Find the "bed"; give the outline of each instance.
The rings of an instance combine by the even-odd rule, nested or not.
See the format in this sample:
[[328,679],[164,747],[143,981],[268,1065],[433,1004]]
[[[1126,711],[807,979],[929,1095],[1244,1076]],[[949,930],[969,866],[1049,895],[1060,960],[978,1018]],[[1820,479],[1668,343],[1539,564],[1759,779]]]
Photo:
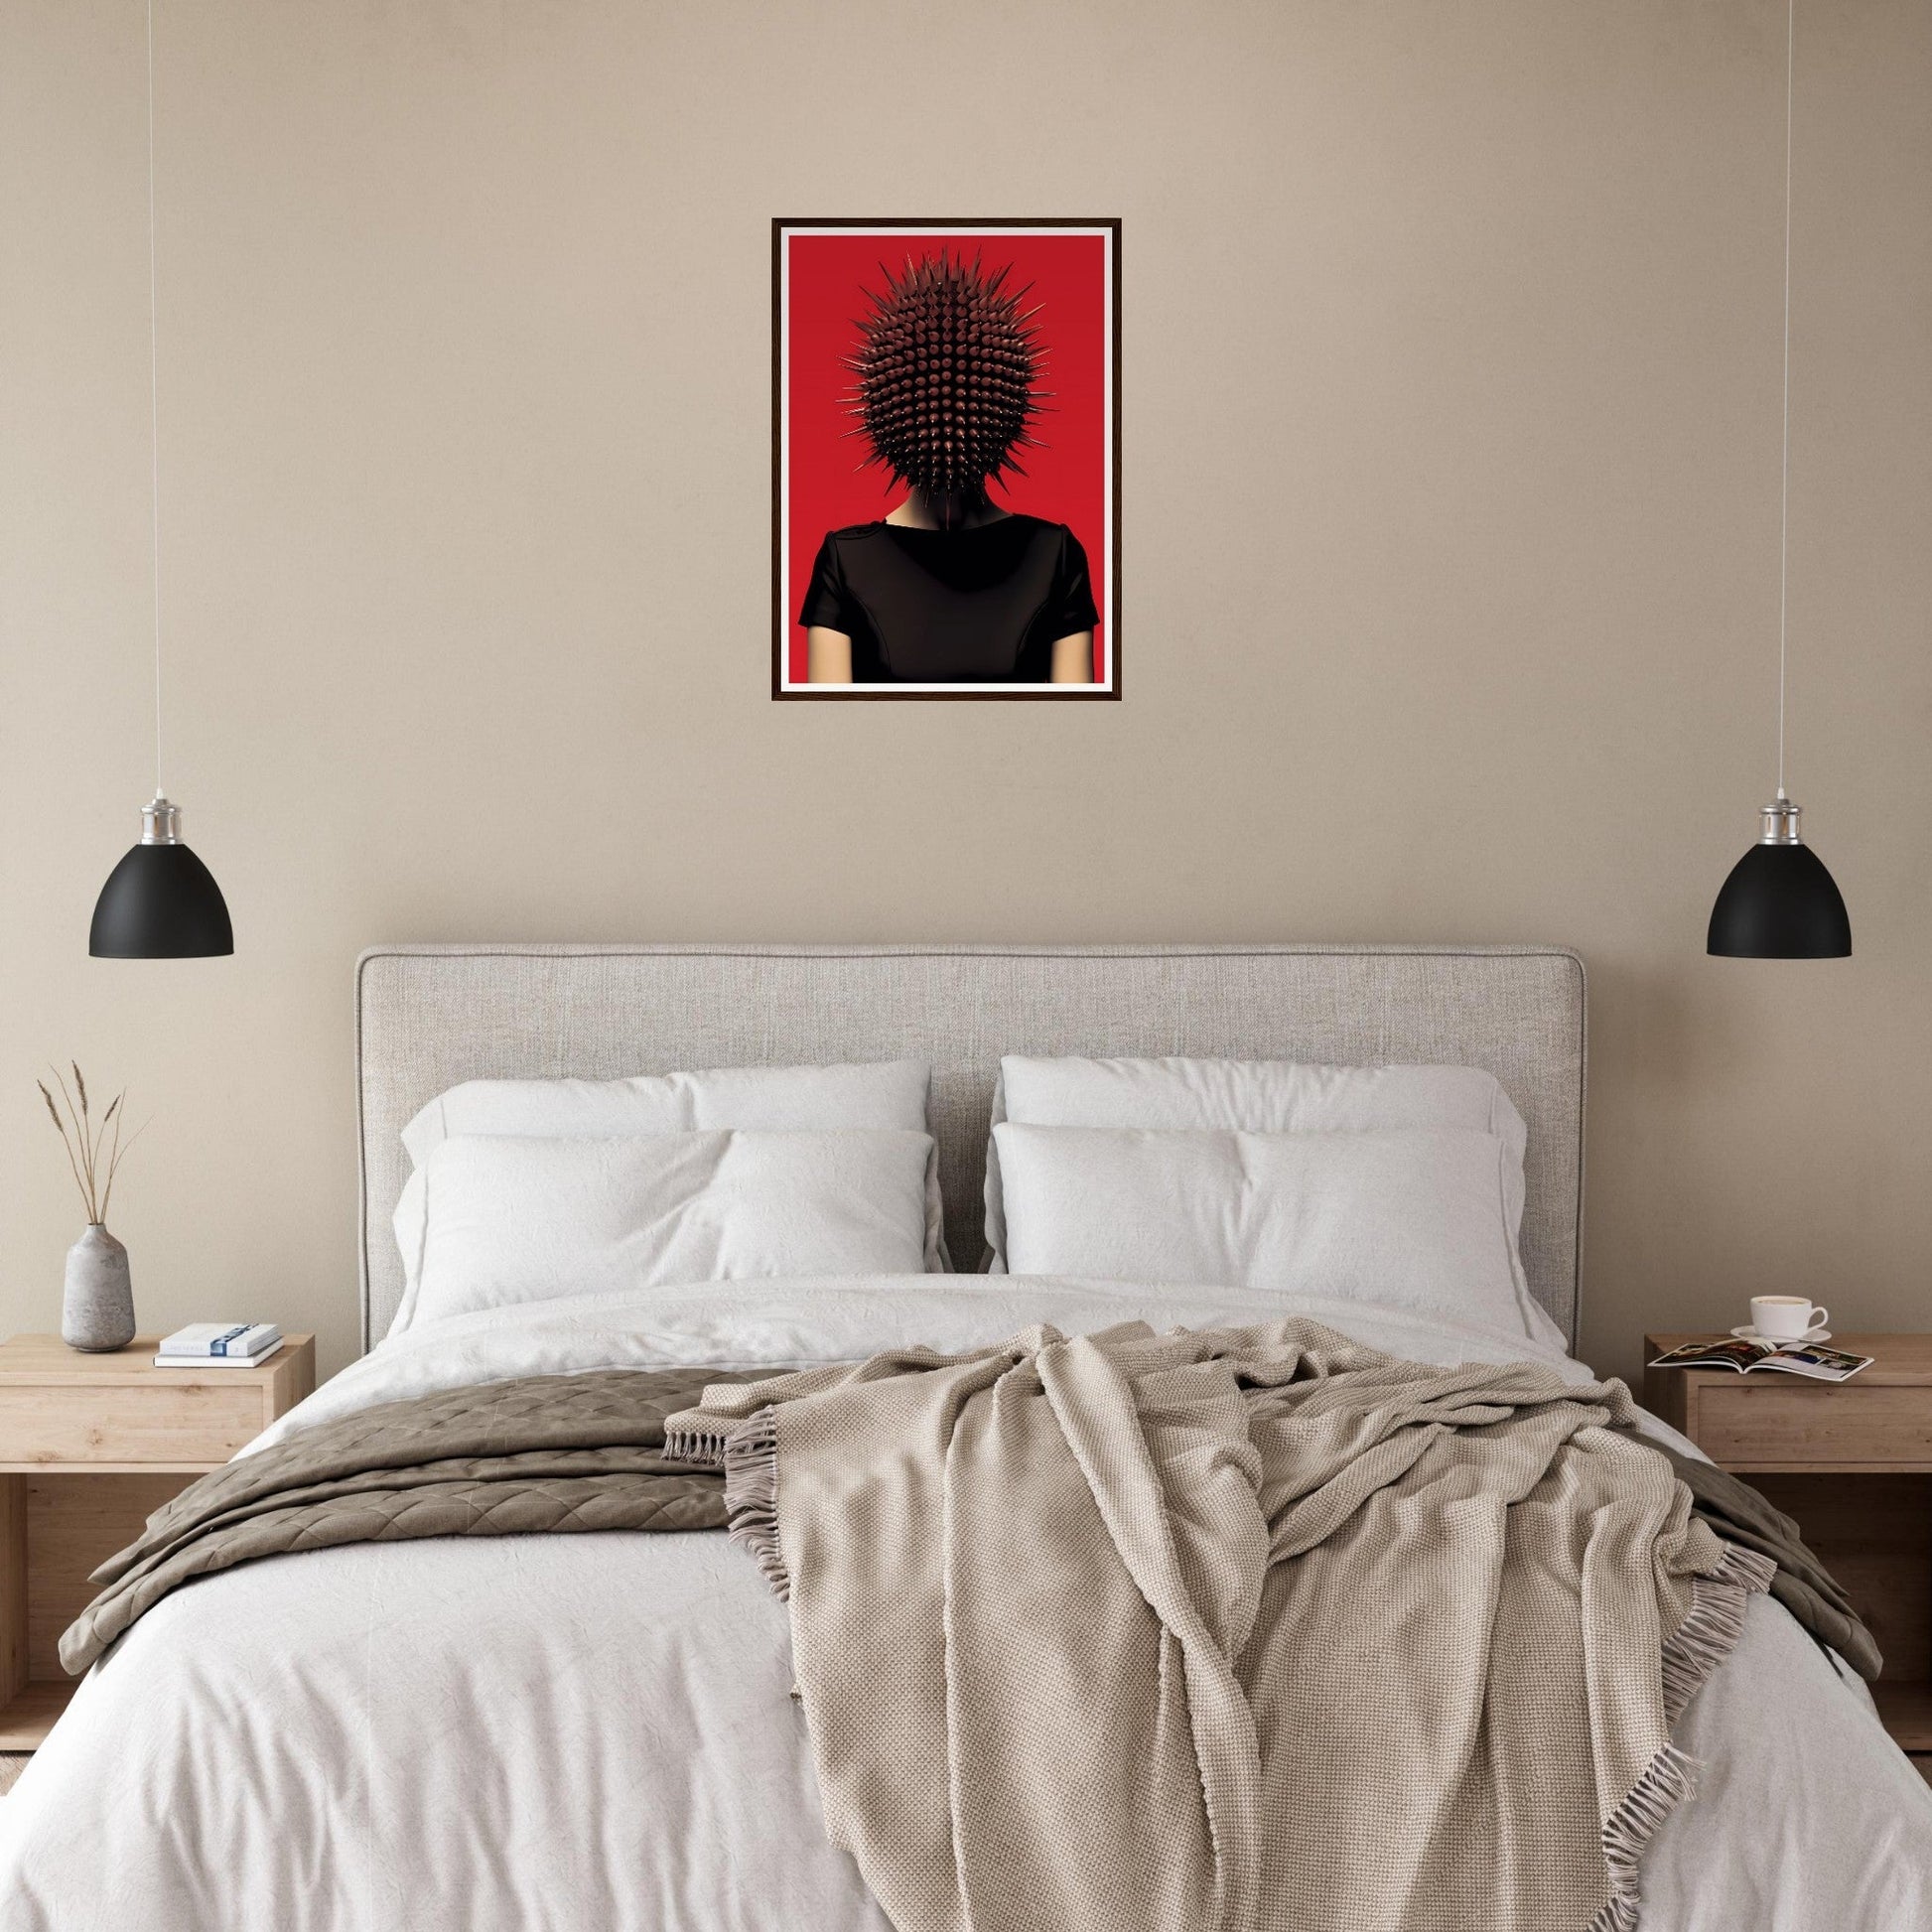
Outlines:
[[[274,1558],[200,1581],[157,1604],[96,1667],[0,1812],[0,1919],[27,1932],[105,1927],[328,1929],[691,1928],[693,1932],[855,1932],[889,1924],[847,1858],[824,1842],[809,1748],[793,1713],[784,1608],[723,1536],[615,1534],[364,1545]],[[978,1259],[987,1126],[1000,1054],[1125,1054],[1461,1064],[1494,1072],[1529,1127],[1521,1261],[1537,1304],[1574,1343],[1579,1311],[1587,1022],[1583,964],[1561,948],[908,946],[383,947],[364,956],[355,976],[364,1357],[277,1427],[278,1439],[400,1397],[528,1375],[689,1363],[770,1369],[851,1358],[895,1342],[972,1348],[1043,1319],[1076,1333],[1142,1314],[1193,1327],[1262,1319],[1270,1307],[1253,1293],[976,1274],[731,1284],[688,1294],[605,1295],[457,1316],[383,1341],[404,1290],[388,1222],[408,1173],[397,1137],[418,1107],[461,1080],[488,1076],[605,1078],[682,1068],[918,1057],[928,1064],[948,1247],[961,1270]],[[1698,1798],[1667,1821],[1646,1856],[1644,1923],[1691,1932],[1755,1932],[1932,1923],[1932,1797],[1880,1729],[1867,1697],[1771,1601],[1755,1598],[1734,1653],[1690,1708],[1681,1741],[1705,1765]],[[1300,1310],[1374,1347],[1432,1363],[1545,1359],[1581,1383],[1589,1373],[1555,1347],[1390,1310],[1312,1302]]]

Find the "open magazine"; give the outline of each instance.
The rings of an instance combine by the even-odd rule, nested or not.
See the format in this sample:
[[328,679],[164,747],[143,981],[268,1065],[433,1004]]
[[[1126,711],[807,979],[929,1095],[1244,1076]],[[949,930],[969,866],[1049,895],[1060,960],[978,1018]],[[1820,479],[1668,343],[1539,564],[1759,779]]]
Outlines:
[[1843,1382],[1876,1359],[1814,1343],[1797,1342],[1782,1344],[1727,1337],[1708,1342],[1688,1342],[1668,1351],[1647,1364],[1652,1367],[1712,1368],[1726,1367],[1741,1373],[1766,1368],[1830,1382]]

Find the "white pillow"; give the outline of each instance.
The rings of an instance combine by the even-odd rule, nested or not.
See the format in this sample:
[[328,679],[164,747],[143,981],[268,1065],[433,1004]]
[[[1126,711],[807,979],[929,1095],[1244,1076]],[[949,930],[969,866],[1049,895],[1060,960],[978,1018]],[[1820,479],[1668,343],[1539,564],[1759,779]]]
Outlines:
[[[1157,1129],[1235,1130],[1259,1133],[1348,1133],[1382,1129],[1451,1126],[1479,1129],[1502,1138],[1512,1157],[1506,1182],[1512,1248],[1518,1239],[1523,1206],[1524,1122],[1495,1077],[1482,1069],[1446,1065],[1340,1066],[1278,1060],[1004,1056],[991,1118],[1036,1125]],[[985,1195],[990,1272],[1006,1272],[1006,1225],[997,1143],[989,1144]]]
[[1004,1121],[994,1127],[1005,1188],[1009,1269],[1014,1273],[1091,1275],[1135,1282],[1230,1286],[1382,1304],[1543,1340],[1517,1257],[1506,1206],[1511,1150],[1497,1135],[1470,1128],[1385,1129],[1356,1133],[1264,1133],[1033,1126]]
[[731,1128],[782,1131],[853,1129],[927,1130],[928,1068],[916,1060],[819,1066],[738,1067],[597,1081],[577,1079],[477,1079],[458,1084],[433,1099],[402,1129],[401,1140],[419,1169],[442,1140],[453,1135],[515,1135],[533,1137],[619,1137]]
[[[390,1333],[402,1333],[413,1319],[424,1223],[422,1169],[439,1145],[451,1136],[621,1137],[733,1128],[770,1131],[865,1130],[927,1131],[928,1068],[916,1060],[790,1067],[738,1067],[594,1081],[578,1079],[479,1079],[460,1083],[429,1101],[403,1129],[400,1137],[416,1171],[403,1187],[392,1219],[406,1281]],[[926,1237],[924,1271],[949,1270],[935,1150],[925,1184]]]
[[928,1135],[906,1131],[774,1132],[727,1130],[615,1138],[450,1136],[434,1149],[421,1169],[425,1208],[414,1320],[419,1322],[483,1309],[610,1290],[785,1276],[921,1273],[925,1246],[924,1184],[933,1145]]

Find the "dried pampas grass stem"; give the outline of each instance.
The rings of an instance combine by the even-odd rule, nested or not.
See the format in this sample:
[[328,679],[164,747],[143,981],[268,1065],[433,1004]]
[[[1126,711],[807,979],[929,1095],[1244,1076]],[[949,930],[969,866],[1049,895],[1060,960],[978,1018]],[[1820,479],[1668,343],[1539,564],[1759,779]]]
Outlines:
[[85,1082],[76,1061],[69,1062],[74,1086],[71,1091],[58,1068],[52,1068],[61,1097],[60,1104],[44,1081],[36,1082],[64,1145],[89,1224],[103,1224],[121,1158],[139,1138],[139,1131],[123,1145],[122,1134],[126,1089],[114,1097],[97,1121],[92,1117]]

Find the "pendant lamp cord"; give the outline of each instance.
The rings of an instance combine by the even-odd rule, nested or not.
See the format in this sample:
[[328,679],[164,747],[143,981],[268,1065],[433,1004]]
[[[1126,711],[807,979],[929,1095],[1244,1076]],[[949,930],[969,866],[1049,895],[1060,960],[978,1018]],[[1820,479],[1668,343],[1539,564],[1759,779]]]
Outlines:
[[1783,409],[1780,525],[1780,620],[1778,697],[1778,800],[1785,800],[1785,734],[1786,698],[1790,382],[1790,320],[1793,123],[1792,112],[1795,28],[1795,0],[1787,0],[1787,90],[1784,239],[1783,345]]
[[154,0],[147,0],[147,114],[150,267],[151,429],[151,498],[154,648],[156,796],[162,796],[162,651],[160,496],[158,406],[158,280],[157,275],[154,120]]

